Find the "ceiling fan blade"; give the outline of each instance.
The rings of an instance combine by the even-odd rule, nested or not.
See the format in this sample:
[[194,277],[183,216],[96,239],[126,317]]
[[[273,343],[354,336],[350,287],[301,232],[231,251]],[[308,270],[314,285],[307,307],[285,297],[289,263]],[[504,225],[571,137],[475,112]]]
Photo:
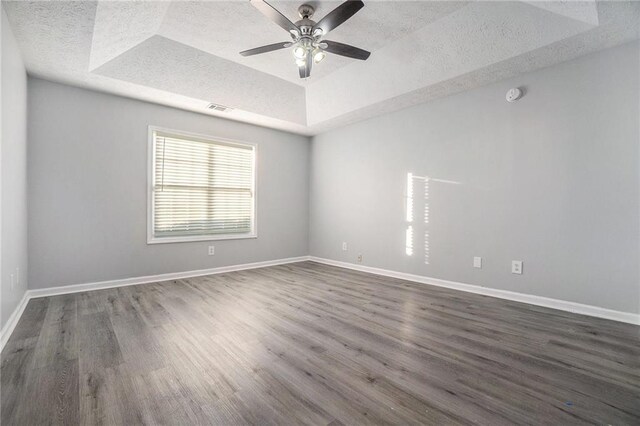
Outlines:
[[284,29],[289,32],[294,31],[300,34],[300,29],[284,15],[264,0],[250,0],[251,4],[261,12],[268,18],[278,25]]
[[312,65],[313,63],[313,59],[312,55],[308,53],[306,56],[305,62],[303,65],[299,65],[299,70],[300,78],[305,78],[310,77]]
[[351,58],[362,60],[366,60],[370,56],[370,52],[353,46],[333,41],[326,40],[322,40],[322,43],[326,43],[327,47],[324,49],[328,52],[339,55]]
[[280,49],[287,48],[293,44],[289,42],[282,42],[280,43],[276,43],[255,48],[247,50],[240,52],[240,55],[245,56],[250,56],[269,52]]
[[319,28],[323,30],[323,35],[325,35],[330,31],[336,28],[350,18],[364,6],[364,3],[360,0],[348,0],[337,7],[314,25],[312,32]]

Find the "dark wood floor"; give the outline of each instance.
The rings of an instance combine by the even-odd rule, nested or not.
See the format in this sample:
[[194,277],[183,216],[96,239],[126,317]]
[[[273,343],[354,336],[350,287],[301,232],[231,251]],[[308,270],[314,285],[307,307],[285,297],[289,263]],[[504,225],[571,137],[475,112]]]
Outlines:
[[242,272],[31,300],[1,356],[1,424],[68,424],[313,424],[317,425],[390,424],[604,424],[640,424],[640,327],[305,262]]

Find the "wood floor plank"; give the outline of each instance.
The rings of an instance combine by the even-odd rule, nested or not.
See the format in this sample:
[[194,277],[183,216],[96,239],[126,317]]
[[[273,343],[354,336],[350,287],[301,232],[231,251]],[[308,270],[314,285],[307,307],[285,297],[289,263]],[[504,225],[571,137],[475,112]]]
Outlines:
[[640,425],[640,327],[539,307],[308,262],[32,300],[2,353],[0,398],[2,424],[169,424],[273,425],[439,424],[591,424]]
[[20,405],[16,418],[20,419],[15,424],[47,424],[66,425],[79,423],[79,393],[78,360],[61,358],[53,364],[34,369],[28,372],[28,379],[25,387],[26,391],[24,395],[28,397],[30,403]]
[[0,368],[0,423],[9,424],[17,420],[21,411],[21,406],[29,401],[28,386],[28,372],[33,369],[35,349],[42,329],[45,323],[45,319],[49,302],[46,298],[30,300],[12,335],[2,350]]

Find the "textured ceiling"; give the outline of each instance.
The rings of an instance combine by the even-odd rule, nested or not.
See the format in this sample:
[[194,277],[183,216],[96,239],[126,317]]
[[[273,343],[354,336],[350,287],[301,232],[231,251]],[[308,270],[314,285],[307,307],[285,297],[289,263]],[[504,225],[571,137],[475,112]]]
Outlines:
[[[572,1],[541,2],[519,1],[365,1],[365,7],[326,38],[359,46],[373,53],[366,62],[330,55],[314,68],[310,79],[301,80],[289,49],[242,58],[237,52],[258,46],[288,40],[287,32],[269,21],[246,0],[236,1],[2,1],[3,5],[20,46],[30,74],[52,80],[304,134],[314,134],[349,123],[478,86],[640,38],[640,2]],[[294,21],[298,19],[297,9],[301,2],[273,1],[273,5]],[[332,1],[310,1],[316,8],[316,21],[341,3]],[[235,109],[227,113],[210,112],[205,106],[212,101]]]

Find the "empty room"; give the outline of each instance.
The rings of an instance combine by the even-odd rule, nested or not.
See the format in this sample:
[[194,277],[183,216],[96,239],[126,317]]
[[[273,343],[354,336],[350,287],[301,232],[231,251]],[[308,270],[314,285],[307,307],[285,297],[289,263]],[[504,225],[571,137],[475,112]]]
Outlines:
[[5,425],[544,425],[640,425],[640,1],[582,0],[578,1],[206,0],[1,1],[0,290],[0,424]]

